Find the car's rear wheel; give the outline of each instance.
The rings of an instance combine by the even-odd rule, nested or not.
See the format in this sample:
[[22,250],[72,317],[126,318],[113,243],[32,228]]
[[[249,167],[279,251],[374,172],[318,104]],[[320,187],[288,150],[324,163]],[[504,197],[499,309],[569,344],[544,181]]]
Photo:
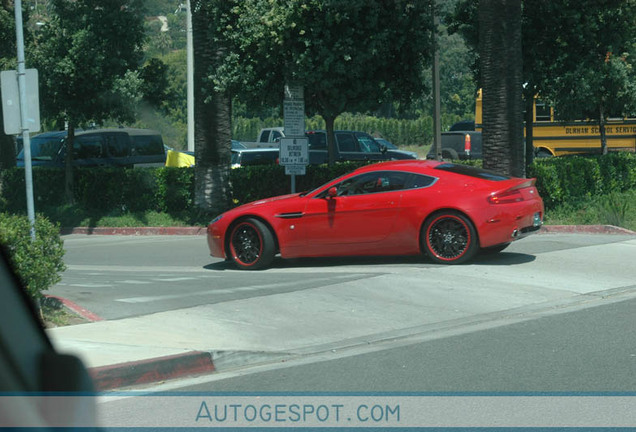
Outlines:
[[422,247],[430,258],[437,263],[450,264],[456,264],[464,262],[472,258],[479,249],[476,231],[471,221],[466,216],[457,212],[449,211],[437,213],[429,217],[425,223],[422,229],[421,239]]
[[239,268],[249,270],[256,270],[265,268],[271,264],[275,255],[275,243],[273,235],[269,228],[262,222],[257,219],[251,218],[247,218],[240,221],[232,228],[229,240],[229,247],[230,257]]

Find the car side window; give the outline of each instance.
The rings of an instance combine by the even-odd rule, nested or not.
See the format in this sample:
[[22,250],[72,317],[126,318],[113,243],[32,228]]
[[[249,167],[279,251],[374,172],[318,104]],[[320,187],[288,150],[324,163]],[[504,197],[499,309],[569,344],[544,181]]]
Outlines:
[[401,172],[395,172],[387,171],[385,172],[376,172],[363,174],[346,180],[337,185],[337,196],[347,196],[396,191],[405,189],[412,174]]
[[270,131],[268,130],[266,130],[262,132],[260,138],[260,142],[265,142],[265,143],[269,142],[270,135]]
[[112,157],[124,157],[129,156],[129,149],[128,134],[119,133],[117,134],[108,134],[105,138],[107,150],[107,154]]
[[161,155],[165,153],[162,140],[161,135],[131,135],[132,143],[132,151],[133,155],[144,156]]
[[352,134],[346,133],[340,133],[336,135],[336,140],[340,152],[356,152],[360,151],[358,144],[356,140]]
[[305,135],[308,137],[309,145],[309,149],[327,149],[327,141],[325,133],[309,133]]
[[73,146],[74,159],[78,159],[101,158],[103,155],[103,137],[98,135],[86,135],[84,136],[76,137]]
[[405,186],[406,189],[415,189],[427,187],[432,185],[437,179],[434,177],[418,174],[413,174]]
[[366,134],[358,133],[356,136],[360,145],[362,151],[372,153],[370,152],[376,153],[380,153],[380,148],[378,143],[370,136]]

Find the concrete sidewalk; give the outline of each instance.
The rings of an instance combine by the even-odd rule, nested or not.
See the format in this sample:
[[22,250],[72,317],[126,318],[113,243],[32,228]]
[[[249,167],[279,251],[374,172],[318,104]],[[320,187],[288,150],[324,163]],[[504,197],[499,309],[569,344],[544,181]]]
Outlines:
[[[129,318],[48,329],[47,332],[57,350],[78,355],[90,369],[99,391],[148,383],[264,362],[281,361],[309,354],[454,329],[465,328],[489,322],[502,322],[540,310],[593,301],[612,295],[636,294],[636,270],[633,266],[636,244],[635,240],[537,254],[535,259],[522,265],[504,265],[480,263],[448,267],[429,267],[413,266],[379,270],[363,266],[354,271],[378,273],[366,279],[333,284],[314,289],[197,306]],[[611,228],[594,228],[593,232],[628,234],[632,232]],[[568,228],[566,232],[590,232],[588,228]],[[545,231],[559,232],[559,228],[549,228]],[[615,268],[612,272],[599,272],[603,269]],[[277,269],[276,271],[299,271],[295,269]],[[460,296],[457,287],[462,287]]]

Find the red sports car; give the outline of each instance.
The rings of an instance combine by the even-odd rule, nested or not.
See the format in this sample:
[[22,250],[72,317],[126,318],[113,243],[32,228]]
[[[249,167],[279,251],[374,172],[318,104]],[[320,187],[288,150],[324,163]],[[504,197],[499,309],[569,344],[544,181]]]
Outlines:
[[535,186],[535,179],[512,178],[469,166],[434,161],[406,160],[368,165],[336,179],[310,192],[269,198],[243,205],[220,215],[209,224],[207,232],[208,245],[212,256],[230,259],[241,269],[261,269],[270,265],[278,252],[282,258],[337,256],[390,255],[408,255],[426,253],[434,262],[448,264],[462,263],[474,256],[479,250],[500,251],[513,241],[538,230],[542,224],[544,206]]

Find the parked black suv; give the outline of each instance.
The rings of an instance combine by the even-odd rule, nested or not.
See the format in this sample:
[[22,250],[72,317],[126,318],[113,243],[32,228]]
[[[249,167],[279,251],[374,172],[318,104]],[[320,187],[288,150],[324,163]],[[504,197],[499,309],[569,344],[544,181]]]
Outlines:
[[[73,166],[161,166],[165,164],[166,156],[162,138],[158,132],[146,129],[122,128],[112,129],[97,129],[77,132],[73,145]],[[66,150],[65,145],[67,131],[57,131],[40,134],[31,138],[31,156],[33,166],[64,167]],[[23,150],[17,155],[17,166],[24,166]],[[21,140],[17,143],[21,146]]]

